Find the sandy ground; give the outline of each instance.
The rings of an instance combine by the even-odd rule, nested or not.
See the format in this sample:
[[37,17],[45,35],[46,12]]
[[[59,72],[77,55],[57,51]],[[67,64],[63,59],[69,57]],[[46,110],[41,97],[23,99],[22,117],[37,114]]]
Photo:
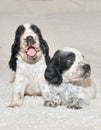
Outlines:
[[[82,0],[81,1],[77,0],[18,0],[0,0],[0,76],[0,130],[82,130],[101,130],[101,88],[101,45],[101,1],[97,2],[89,0],[85,2]],[[10,47],[13,42],[14,38],[14,33],[19,24],[23,24],[24,23],[32,23],[37,25],[42,31],[42,33],[49,45],[51,54],[53,54],[57,49],[62,48],[66,46],[74,47],[78,49],[86,56],[92,67],[92,76],[96,84],[97,88],[97,95],[96,99],[91,102],[91,105],[86,108],[79,110],[75,110],[67,109],[63,107],[51,108],[47,108],[43,106],[43,99],[40,97],[25,97],[24,104],[21,108],[11,108],[7,107],[10,103],[12,92],[12,88],[10,82],[11,76],[11,72],[8,67],[8,63],[10,55]]]

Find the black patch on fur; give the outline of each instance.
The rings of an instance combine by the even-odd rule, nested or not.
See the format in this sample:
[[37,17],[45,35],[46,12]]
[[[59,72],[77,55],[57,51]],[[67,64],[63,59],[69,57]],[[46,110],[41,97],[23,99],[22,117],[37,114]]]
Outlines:
[[75,54],[72,52],[67,53],[69,54],[64,53],[63,55],[60,55],[60,72],[62,73],[67,70],[71,67],[75,60]]
[[69,52],[69,54],[67,51],[67,53],[60,50],[56,51],[56,52],[50,62],[50,63],[46,69],[45,74],[45,78],[48,82],[52,84],[59,85],[61,84],[63,79],[62,76],[63,72],[66,71],[71,67],[75,60],[75,54],[73,52]]
[[11,56],[9,62],[9,67],[14,71],[16,71],[17,65],[16,63],[17,57],[16,57],[20,49],[20,38],[23,33],[24,33],[25,29],[23,25],[20,25],[17,29],[15,35],[14,43],[13,44],[11,48]]

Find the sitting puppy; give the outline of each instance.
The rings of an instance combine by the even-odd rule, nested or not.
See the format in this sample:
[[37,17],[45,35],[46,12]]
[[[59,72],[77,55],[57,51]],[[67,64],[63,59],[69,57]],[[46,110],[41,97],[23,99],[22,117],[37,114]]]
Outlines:
[[15,72],[15,78],[13,84],[13,95],[12,100],[10,105],[11,107],[20,106],[22,105],[24,97],[25,94],[30,95],[41,95],[40,85],[44,83],[45,82],[44,77],[44,72],[46,68],[46,65],[48,65],[50,59],[49,54],[49,48],[46,42],[43,38],[39,28],[36,26],[32,24],[23,24],[25,25],[20,25],[16,31],[15,38],[14,42],[11,49],[11,55],[9,63],[10,68]]
[[95,86],[91,80],[90,76],[91,74],[91,69],[90,65],[86,62],[84,56],[77,50],[73,48],[64,48],[64,49],[56,51],[56,52],[50,62],[45,72],[45,77],[48,82],[50,87],[49,91],[50,91],[49,95],[45,99],[44,105],[47,106],[55,107],[59,105],[63,105],[67,107],[67,108],[71,108],[78,109],[83,107],[89,105],[90,101],[90,100],[94,98],[96,94],[96,91]]

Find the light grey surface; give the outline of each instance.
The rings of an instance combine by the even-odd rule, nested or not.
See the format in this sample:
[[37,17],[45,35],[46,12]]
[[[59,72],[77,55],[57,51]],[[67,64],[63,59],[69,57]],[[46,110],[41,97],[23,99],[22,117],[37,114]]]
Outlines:
[[[87,130],[101,130],[101,93],[100,89],[101,85],[101,14],[100,10],[101,4],[100,0],[96,1],[92,0],[1,0],[0,3],[0,76],[0,130],[82,130],[80,129]],[[11,72],[8,67],[8,63],[10,55],[10,47],[14,40],[14,33],[19,24],[23,24],[24,23],[32,23],[37,25],[41,30],[45,40],[48,42],[50,49],[52,55],[57,49],[65,47],[65,46],[74,47],[81,51],[87,58],[91,64],[93,73],[92,72],[92,77],[93,77],[97,87],[97,96],[95,100],[93,100],[90,106],[81,110],[73,110],[67,109],[63,107],[53,108],[47,108],[43,106],[43,101],[41,97],[25,97],[24,105],[20,108],[12,108],[6,107],[9,105],[12,93],[12,88],[9,82],[11,78]]]

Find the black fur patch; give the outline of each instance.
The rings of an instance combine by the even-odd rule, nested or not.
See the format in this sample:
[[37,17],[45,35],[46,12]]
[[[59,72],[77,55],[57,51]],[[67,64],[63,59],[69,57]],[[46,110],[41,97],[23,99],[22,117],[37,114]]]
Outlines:
[[62,80],[62,75],[64,71],[66,71],[71,67],[75,60],[75,54],[73,52],[69,52],[69,54],[67,51],[67,53],[60,50],[56,51],[56,52],[50,62],[50,63],[46,69],[45,73],[45,77],[48,82],[52,84],[59,85],[61,84],[63,79]]
[[20,49],[20,38],[23,33],[24,33],[25,29],[23,25],[20,25],[16,31],[15,36],[14,42],[11,48],[11,56],[9,62],[9,67],[14,71],[16,71],[17,65],[16,63],[17,57],[16,57]]

